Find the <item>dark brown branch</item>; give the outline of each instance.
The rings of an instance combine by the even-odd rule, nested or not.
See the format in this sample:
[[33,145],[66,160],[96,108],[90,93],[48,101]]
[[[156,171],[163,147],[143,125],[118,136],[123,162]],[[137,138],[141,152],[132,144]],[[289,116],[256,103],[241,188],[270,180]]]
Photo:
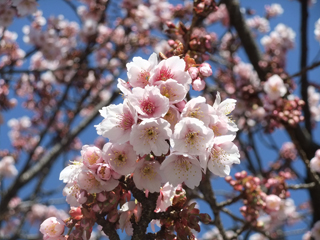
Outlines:
[[226,6],[229,14],[230,20],[231,25],[235,28],[241,41],[245,51],[250,61],[257,73],[260,79],[260,80],[264,81],[265,80],[266,72],[260,67],[259,63],[261,60],[261,54],[259,49],[252,35],[252,34],[245,21],[240,10],[239,1],[237,0],[223,0],[222,3],[225,3]]
[[120,238],[116,230],[116,228],[115,224],[112,223],[107,220],[102,216],[97,215],[97,222],[101,227],[102,225],[102,231],[110,238],[108,239],[116,240],[120,240]]
[[[308,21],[308,1],[306,0],[300,0],[301,6],[301,26],[300,30],[301,44],[301,48],[300,67],[301,71],[307,67],[308,51],[308,38],[307,40],[308,33],[307,29]],[[301,96],[305,103],[303,107],[303,109],[305,120],[305,126],[311,137],[312,137],[312,133],[311,116],[308,100],[308,86],[309,86],[307,70],[301,73]]]
[[145,193],[142,191],[136,188],[132,178],[127,178],[127,184],[134,197],[142,204],[142,211],[140,220],[137,223],[133,223],[133,233],[132,240],[142,240],[146,239],[146,234],[147,228],[154,216],[154,212],[159,194],[158,192],[148,194],[148,198],[145,197]]
[[213,213],[215,218],[214,221],[215,226],[217,227],[223,239],[226,240],[228,239],[226,235],[225,230],[222,223],[220,215],[220,208],[219,208],[213,191],[210,180],[210,175],[208,172],[203,178],[199,186],[199,190],[202,192],[204,199],[209,205]]
[[300,71],[284,79],[288,79],[292,78],[297,77],[308,71],[313,69],[319,66],[320,66],[320,61],[316,62],[309,66],[304,68]]

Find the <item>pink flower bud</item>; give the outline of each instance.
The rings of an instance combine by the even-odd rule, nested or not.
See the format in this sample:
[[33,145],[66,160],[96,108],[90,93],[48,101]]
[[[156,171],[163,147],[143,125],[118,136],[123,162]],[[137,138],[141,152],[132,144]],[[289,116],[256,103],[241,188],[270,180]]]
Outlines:
[[97,196],[97,200],[100,202],[105,202],[107,198],[105,194],[102,192],[100,192]]
[[199,72],[198,68],[194,67],[190,67],[188,70],[189,73],[192,79],[195,80],[198,76]]
[[96,212],[100,212],[101,209],[100,208],[98,204],[94,204],[94,206],[92,208],[93,211]]
[[196,91],[202,91],[205,87],[206,84],[205,81],[199,78],[195,79],[192,83],[192,88]]
[[81,208],[79,207],[75,208],[77,207],[71,207],[71,211],[70,209],[69,213],[72,218],[76,220],[80,220],[83,216],[81,210]]
[[86,203],[87,199],[87,192],[85,190],[81,190],[80,194],[78,194],[77,199],[78,203],[82,204]]
[[101,179],[105,180],[109,180],[111,177],[111,170],[109,165],[107,164],[99,164],[98,171],[97,169],[97,174]]
[[207,63],[202,63],[199,68],[200,73],[204,76],[207,77],[211,76],[212,75],[212,71],[211,66]]

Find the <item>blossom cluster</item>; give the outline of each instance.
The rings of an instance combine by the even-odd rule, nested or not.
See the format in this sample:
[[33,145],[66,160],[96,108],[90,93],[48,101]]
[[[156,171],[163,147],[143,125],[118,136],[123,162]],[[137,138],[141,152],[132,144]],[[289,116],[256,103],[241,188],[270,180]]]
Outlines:
[[[229,116],[235,107],[236,100],[231,99],[221,100],[218,92],[213,106],[206,103],[205,98],[200,96],[185,101],[194,77],[188,73],[198,71],[201,76],[208,76],[212,73],[210,65],[204,64],[187,72],[185,60],[175,56],[171,57],[159,62],[155,53],[147,60],[137,57],[127,64],[127,70],[128,82],[118,78],[118,86],[124,97],[123,103],[102,108],[100,112],[104,120],[99,124],[95,126],[98,134],[110,140],[101,148],[86,145],[82,147],[81,157],[61,171],[60,178],[67,184],[63,191],[67,201],[71,206],[77,207],[88,202],[88,194],[98,194],[98,201],[106,199],[105,194],[117,188],[123,176],[133,176],[133,182],[137,188],[147,193],[160,192],[164,202],[158,204],[158,211],[164,211],[172,204],[169,199],[177,186],[183,184],[192,189],[200,184],[203,175],[208,170],[218,176],[224,177],[230,174],[230,166],[234,163],[239,163],[240,154],[237,146],[232,142],[238,129],[236,125]],[[121,210],[127,214],[135,209],[136,205],[127,205],[128,211]],[[100,212],[102,206],[97,205],[96,210]],[[165,189],[170,189],[171,194],[167,194]],[[123,230],[127,221],[122,222]],[[58,224],[50,220],[53,226]]]
[[4,0],[0,1],[0,26],[4,26],[5,27],[9,26],[12,22],[15,15],[22,17],[34,13],[37,9],[38,4],[37,4],[36,0],[13,0],[9,1]]
[[[207,168],[214,174],[224,177],[230,173],[230,164],[239,163],[239,150],[233,142],[237,127],[228,116],[235,107],[235,100],[229,99],[222,102],[218,93],[214,105],[210,106],[203,97],[196,97],[187,102],[185,101],[192,79],[186,69],[185,61],[175,56],[162,61],[158,64],[156,54],[152,54],[148,60],[137,57],[127,64],[128,76],[128,83],[119,78],[118,85],[125,98],[122,104],[108,106],[100,110],[101,115],[105,118],[100,124],[96,125],[97,133],[110,140],[101,151],[98,147],[84,146],[82,150],[82,159],[74,164],[67,167],[61,172],[60,179],[67,183],[67,187],[71,187],[73,191],[84,189],[91,193],[98,193],[104,190],[109,191],[114,189],[118,184],[118,179],[123,175],[133,174],[133,179],[137,187],[152,192],[159,192],[161,186],[168,181],[175,186],[184,182],[190,188],[198,186]],[[73,198],[77,194],[67,194],[68,198]]]

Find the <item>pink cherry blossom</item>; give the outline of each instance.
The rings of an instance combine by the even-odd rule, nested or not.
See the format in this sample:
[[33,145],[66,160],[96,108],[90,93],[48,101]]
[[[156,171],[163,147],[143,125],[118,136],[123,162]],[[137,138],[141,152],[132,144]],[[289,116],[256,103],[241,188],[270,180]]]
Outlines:
[[162,176],[160,170],[160,166],[159,162],[155,161],[149,161],[142,159],[138,163],[133,175],[133,180],[137,188],[143,190],[143,189],[147,190],[152,193],[155,192],[159,192],[160,190],[162,180]]
[[181,117],[189,117],[196,118],[204,122],[204,123],[207,127],[210,121],[210,117],[209,112],[210,106],[206,103],[206,99],[203,97],[199,96],[199,97],[194,98],[187,102],[181,114]]
[[237,146],[231,141],[235,138],[231,135],[227,135],[229,136],[224,136],[216,137],[213,141],[212,147],[209,147],[205,157],[206,157],[206,160],[202,160],[203,156],[201,156],[201,166],[203,166],[206,161],[208,168],[212,173],[221,177],[224,177],[230,174],[230,166],[233,164],[239,164],[240,162],[239,157],[240,159],[240,154]]
[[271,210],[272,211],[278,211],[280,208],[281,202],[281,198],[280,198],[277,196],[273,194],[266,196],[266,201],[265,199],[267,209]]
[[313,228],[311,230],[311,236],[314,237],[315,240],[316,240],[320,239],[320,221],[317,221],[313,226]]
[[187,154],[180,154],[175,152],[170,154],[164,161],[161,165],[160,171],[161,170],[163,171],[163,175],[174,187],[184,182],[188,187],[192,189],[197,186],[198,186],[202,178],[202,173],[199,161],[194,157]]
[[14,164],[15,164],[15,161],[13,157],[11,156],[4,156],[0,162],[0,177],[13,177],[17,175],[18,173],[18,172]]
[[128,236],[132,236],[133,234],[133,230],[132,225],[130,221],[132,215],[134,215],[136,221],[137,223],[140,219],[142,210],[141,205],[140,203],[136,204],[134,201],[130,201],[125,203],[124,203],[120,209],[119,227],[122,231],[125,230],[125,231]]
[[103,136],[109,138],[112,142],[121,144],[127,142],[129,139],[132,127],[137,121],[137,115],[135,110],[126,99],[123,104],[113,105],[109,105],[108,107],[104,107],[100,110],[100,114],[105,118],[99,125],[95,125],[98,134]]
[[284,11],[280,4],[273,3],[275,4],[267,5],[265,6],[266,14],[267,12],[267,17],[275,17],[281,15]]
[[177,81],[170,79],[167,80],[159,83],[158,86],[162,95],[168,98],[171,105],[172,104],[177,103],[183,100],[185,97],[187,93],[187,92],[185,88],[182,84],[177,83]]
[[[234,121],[233,121],[229,115],[235,109],[236,101],[235,99],[225,99],[225,100],[221,102],[220,92],[217,92],[215,101],[210,111],[212,115],[217,115],[220,121],[226,123],[227,123],[227,127],[229,131],[235,132],[238,131],[238,128]],[[216,120],[212,121],[211,119],[211,124],[215,124],[213,123],[216,122]],[[223,123],[221,124],[224,125]]]
[[166,141],[171,137],[172,132],[170,128],[170,124],[166,120],[162,119],[145,119],[139,124],[133,126],[131,135],[130,136],[130,143],[133,147],[136,153],[141,155],[148,154],[152,151],[156,156],[160,156],[167,153],[169,149],[169,145]]
[[97,175],[100,179],[108,181],[106,180],[109,180],[112,176],[112,172],[111,168],[109,164],[101,163],[99,165],[98,163],[97,174]]
[[209,143],[212,139],[214,134],[212,130],[205,126],[203,122],[198,119],[194,118],[186,117],[187,118],[182,118],[182,120],[176,124],[173,136],[170,140],[170,143],[174,150],[178,152],[185,153],[192,155],[198,155],[203,154]]
[[95,169],[99,167],[98,166],[97,164],[103,162],[102,155],[102,153],[100,149],[94,146],[84,145],[82,148],[81,153],[83,160],[84,165],[89,168],[91,169]]
[[129,174],[133,172],[135,168],[137,157],[137,156],[131,145],[127,143],[121,144],[113,144],[109,142],[103,147],[104,157],[105,160],[109,163],[113,170],[120,174],[125,175]]
[[[119,183],[119,181],[111,177],[108,180],[100,178],[99,175],[104,176],[102,177],[107,178],[105,174],[100,173],[97,175],[91,171],[89,170],[84,170],[78,174],[77,182],[80,188],[85,190],[89,193],[99,193],[103,191],[110,191],[114,189]],[[100,168],[99,170],[104,171],[104,172],[106,171]]]
[[159,84],[161,81],[165,81],[169,79],[172,79],[183,85],[186,89],[187,90],[189,90],[189,86],[187,85],[191,84],[192,79],[191,78],[188,72],[185,71],[185,68],[186,64],[184,60],[179,58],[178,56],[174,56],[160,62],[156,67],[153,72],[153,76],[149,79],[152,84]]
[[146,86],[144,89],[139,87],[133,88],[132,92],[133,93],[128,96],[128,100],[130,103],[136,110],[140,115],[139,118],[143,119],[148,118],[156,118],[163,117],[167,112],[169,108],[169,99],[161,94],[160,89],[154,86]]
[[178,109],[173,104],[169,109],[165,116],[162,118],[164,119],[170,123],[170,128],[172,131],[173,132],[174,130],[174,126],[175,128],[176,123],[180,121],[180,113]]
[[65,223],[61,220],[55,217],[50,217],[43,222],[40,227],[40,232],[45,235],[43,239],[56,238],[63,234],[65,225]]
[[12,0],[12,6],[15,6],[17,9],[18,13],[20,16],[24,16],[35,13],[37,10],[38,3],[34,0]]
[[310,167],[312,171],[320,173],[320,149],[318,149],[315,154],[315,157],[310,160]]
[[153,53],[149,58],[148,60],[145,60],[140,57],[134,57],[132,61],[132,62],[126,64],[127,70],[128,80],[131,86],[134,87],[139,87],[143,88],[147,85],[149,84],[149,80],[151,75],[151,72],[158,62],[157,58],[157,54]]
[[278,98],[282,97],[287,93],[287,89],[282,79],[277,75],[274,75],[268,79],[265,83],[264,88],[264,90],[267,94],[268,98],[273,101],[278,99]]
[[320,42],[320,18],[316,21],[315,25],[315,29],[314,32],[316,40]]
[[160,194],[157,200],[157,206],[155,212],[167,211],[166,210],[167,208],[172,205],[172,200],[174,196],[176,191],[176,187],[171,184],[168,181],[160,190]]

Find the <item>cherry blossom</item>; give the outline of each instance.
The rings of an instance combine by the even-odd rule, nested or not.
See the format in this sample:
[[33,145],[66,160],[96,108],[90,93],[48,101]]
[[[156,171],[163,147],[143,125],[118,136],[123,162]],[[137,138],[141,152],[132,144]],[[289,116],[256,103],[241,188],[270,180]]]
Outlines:
[[181,84],[188,90],[192,80],[188,72],[185,72],[185,61],[176,56],[167,59],[160,62],[153,71],[153,75],[150,79],[150,83],[154,84],[158,84],[162,81],[167,81],[165,80],[171,79],[175,80],[180,84]]
[[15,166],[14,167],[15,162],[14,158],[11,156],[6,156],[2,158],[0,162],[0,176],[3,177],[13,177],[17,175],[18,173],[18,171]]
[[277,196],[273,194],[266,196],[266,206],[269,210],[274,211],[278,211],[280,209],[281,199]]
[[65,223],[61,220],[54,217],[52,217],[47,219],[41,224],[40,228],[40,232],[43,234],[44,234],[44,239],[56,238],[57,239],[63,234],[65,226]]
[[105,118],[99,125],[95,125],[98,134],[108,138],[112,141],[119,144],[123,143],[127,141],[130,135],[132,127],[137,121],[137,114],[135,110],[126,99],[123,104],[113,105],[108,106],[101,109],[100,114]]
[[208,148],[205,156],[201,156],[201,166],[204,166],[205,162],[207,162],[207,166],[210,171],[216,175],[224,177],[230,174],[230,166],[233,164],[239,164],[240,162],[239,157],[240,159],[240,154],[238,149],[236,145],[232,142],[231,142],[234,138],[234,136],[230,135],[229,136],[219,137],[214,138],[211,147]]
[[192,155],[198,155],[203,154],[208,144],[213,137],[213,131],[205,126],[203,122],[195,118],[186,117],[181,119],[175,126],[174,132],[171,139],[170,138],[170,143],[174,150],[178,152],[185,153]]
[[103,161],[102,156],[101,150],[99,148],[92,146],[84,145],[82,148],[81,153],[83,160],[84,165],[91,169],[95,169],[99,167],[98,166],[97,164],[101,163]]
[[265,7],[266,13],[268,18],[273,17],[275,17],[281,15],[284,11],[280,4],[274,3],[270,5],[266,5]]
[[[148,154],[152,151],[156,156],[160,156],[167,153],[169,149],[169,144],[165,141],[170,138],[172,133],[169,122],[163,119],[154,119],[150,118],[152,119],[147,119],[143,120],[140,124],[133,126],[132,131],[130,137],[130,143],[133,147],[136,153],[141,155]],[[140,142],[137,144],[137,140]]]
[[133,174],[133,179],[135,184],[138,189],[145,189],[152,193],[155,192],[159,192],[160,190],[161,185],[162,181],[162,176],[160,170],[160,164],[156,161],[148,161],[144,159],[140,160]]
[[311,235],[315,240],[320,239],[320,221],[317,221],[313,226],[311,230]]
[[12,0],[12,6],[15,6],[17,9],[18,13],[20,16],[24,16],[35,13],[37,10],[38,3],[34,0]]
[[319,172],[320,174],[320,149],[316,151],[315,156],[315,157],[310,160],[310,167],[312,171]]
[[109,142],[103,147],[104,157],[105,160],[109,163],[113,170],[120,174],[125,175],[132,173],[135,168],[137,158],[138,159],[136,154],[131,145],[127,143],[121,144],[113,144]]
[[135,108],[139,115],[139,118],[143,119],[150,118],[156,118],[163,117],[167,112],[169,108],[169,99],[163,96],[158,88],[154,86],[147,86],[143,89],[139,87],[133,88],[132,92],[133,93],[128,96],[128,100],[133,107]]
[[128,73],[127,72],[129,84],[133,87],[139,87],[143,88],[147,85],[149,84],[149,80],[151,75],[151,72],[153,69],[157,64],[158,63],[157,56],[154,52],[149,58],[148,60],[145,60],[140,57],[134,57],[132,61],[132,62],[126,64],[127,69]]
[[272,77],[268,78],[268,79],[265,83],[264,87],[264,91],[266,92],[269,99],[273,101],[279,99],[279,98],[284,96],[287,92],[287,89],[282,79],[277,75],[273,75]]
[[199,161],[194,157],[187,154],[180,154],[175,152],[170,154],[161,165],[160,171],[161,170],[163,171],[163,175],[173,186],[177,186],[178,184],[185,183],[188,187],[192,189],[197,186],[198,186],[202,178],[202,173]]
[[206,99],[203,97],[199,96],[199,97],[194,98],[187,102],[181,114],[181,117],[189,117],[196,118],[204,122],[204,123],[207,127],[210,121],[210,117],[209,113],[210,107],[206,102]]
[[315,29],[314,32],[316,40],[320,42],[320,18],[316,21],[315,25]]

